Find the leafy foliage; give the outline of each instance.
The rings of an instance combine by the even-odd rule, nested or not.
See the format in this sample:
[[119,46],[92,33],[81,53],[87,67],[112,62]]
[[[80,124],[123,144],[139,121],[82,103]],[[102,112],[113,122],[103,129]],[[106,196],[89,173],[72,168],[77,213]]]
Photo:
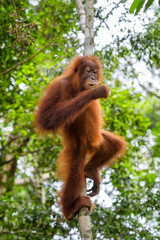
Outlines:
[[[134,0],[130,8],[130,13],[136,12],[135,13],[136,16],[142,8],[144,5],[144,11],[146,12],[149,7],[151,6],[154,1],[155,0],[146,0],[148,1],[144,0]],[[160,2],[159,0],[159,4],[160,6]]]
[[[0,7],[0,87],[1,91],[0,102],[0,139],[1,143],[0,148],[0,239],[71,239],[78,239],[77,220],[69,223],[61,216],[58,204],[59,198],[58,193],[60,184],[55,173],[57,157],[62,147],[59,134],[54,138],[50,136],[41,138],[37,133],[34,127],[34,111],[39,97],[44,89],[53,78],[61,73],[71,58],[80,52],[81,46],[79,38],[78,16],[76,12],[74,2],[69,0],[59,1],[46,0],[36,1],[23,0],[19,1],[2,0]],[[159,239],[160,223],[159,213],[160,183],[159,173],[160,169],[160,136],[159,132],[160,122],[159,80],[155,77],[159,76],[159,28],[160,20],[158,11],[155,11],[153,20],[149,18],[148,23],[143,26],[143,31],[137,32],[130,28],[127,32],[121,27],[123,35],[119,34],[109,45],[105,41],[105,46],[96,52],[102,60],[104,67],[104,81],[110,86],[111,94],[107,101],[101,100],[105,124],[104,129],[123,135],[128,142],[128,150],[125,159],[118,162],[109,170],[104,169],[102,174],[105,191],[102,197],[95,198],[97,203],[91,214],[95,239]],[[100,26],[107,24],[114,11],[118,9],[120,4],[124,5],[125,12],[119,19],[119,26],[122,26],[125,22],[129,23],[125,0],[118,4],[111,3],[113,9],[106,13],[102,7],[95,10],[95,15],[98,23],[96,35]],[[154,78],[147,82],[144,76],[139,82],[139,74],[136,68],[142,62]],[[141,1],[136,1],[131,11],[136,11]],[[148,2],[147,8],[152,1],[144,1],[143,5]],[[108,206],[108,198],[112,204]]]

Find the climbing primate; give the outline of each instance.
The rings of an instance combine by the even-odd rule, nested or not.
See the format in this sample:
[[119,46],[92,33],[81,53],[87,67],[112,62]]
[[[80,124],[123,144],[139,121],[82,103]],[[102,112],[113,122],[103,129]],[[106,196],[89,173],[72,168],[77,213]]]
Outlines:
[[[105,165],[110,165],[116,158],[125,154],[126,146],[125,140],[121,137],[109,132],[101,130],[102,128],[102,113],[99,98],[107,99],[109,96],[109,88],[106,84],[101,85],[102,75],[102,69],[100,61],[96,56],[87,56],[83,57],[77,56],[70,64],[64,72],[50,83],[40,101],[37,109],[35,122],[38,129],[42,132],[50,132],[54,134],[58,131],[61,133],[64,146],[64,148],[59,157],[57,165],[58,165],[58,173],[64,182],[61,194],[61,203],[63,213],[68,220],[72,220],[76,215],[79,209],[85,206],[91,209],[91,204],[90,197],[94,196],[99,192],[100,180],[99,170]],[[85,178],[89,178],[93,180],[93,187],[89,190],[87,196],[81,196],[81,190],[85,183]]]

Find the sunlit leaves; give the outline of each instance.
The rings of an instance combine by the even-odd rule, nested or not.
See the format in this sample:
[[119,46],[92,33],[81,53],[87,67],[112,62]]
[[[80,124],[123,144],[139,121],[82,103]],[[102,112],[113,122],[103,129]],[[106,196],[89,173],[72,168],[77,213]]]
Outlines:
[[[134,0],[130,8],[130,13],[135,13],[136,16],[142,8],[144,5],[144,11],[148,11],[146,10],[151,6],[154,1],[155,0]],[[159,4],[160,6],[160,1]]]

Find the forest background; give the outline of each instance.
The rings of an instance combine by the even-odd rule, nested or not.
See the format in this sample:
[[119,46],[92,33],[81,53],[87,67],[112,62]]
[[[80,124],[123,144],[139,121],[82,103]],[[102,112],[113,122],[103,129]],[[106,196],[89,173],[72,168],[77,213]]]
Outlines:
[[[1,143],[0,148],[0,239],[4,240],[23,239],[80,239],[77,227],[77,220],[66,222],[59,210],[57,192],[61,183],[58,180],[55,174],[55,169],[57,156],[62,148],[59,134],[54,140],[51,135],[41,139],[33,126],[34,117],[33,113],[39,98],[43,91],[51,80],[62,72],[71,59],[78,54],[83,54],[83,40],[79,25],[79,18],[74,1],[70,0],[33,0],[0,0],[0,7],[0,139]],[[99,56],[103,64],[104,82],[112,89],[108,100],[101,100],[105,125],[105,129],[124,136],[128,143],[128,150],[125,159],[121,160],[110,169],[104,169],[102,173],[103,183],[101,194],[94,198],[96,205],[90,215],[95,239],[120,240],[160,239],[160,130],[160,96],[159,92],[160,84],[160,11],[155,1],[145,13],[141,10],[136,17],[128,12],[132,2],[126,0],[116,1],[102,1],[97,0],[95,6],[95,54]]]

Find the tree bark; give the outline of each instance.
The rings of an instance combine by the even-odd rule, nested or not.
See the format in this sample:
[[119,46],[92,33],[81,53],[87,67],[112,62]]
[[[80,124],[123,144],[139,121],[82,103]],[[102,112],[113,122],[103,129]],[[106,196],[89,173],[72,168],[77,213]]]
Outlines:
[[[80,17],[80,25],[81,29],[85,36],[84,41],[84,50],[83,54],[84,56],[93,54],[94,38],[94,7],[93,9],[94,4],[94,0],[86,0],[85,9],[85,16],[84,13],[84,9],[81,0],[75,0],[77,7],[79,11]],[[81,237],[82,240],[93,240],[92,228],[90,219],[89,214],[89,209],[86,207],[84,207],[79,210],[78,215],[79,228]],[[81,195],[87,195],[86,191],[86,187],[85,186],[82,190]],[[84,18],[85,20],[85,26],[84,23]]]
[[93,52],[94,42],[94,7],[93,9],[94,4],[94,0],[86,0],[85,11],[85,32],[84,49],[84,56],[88,55],[92,55],[94,51]]

